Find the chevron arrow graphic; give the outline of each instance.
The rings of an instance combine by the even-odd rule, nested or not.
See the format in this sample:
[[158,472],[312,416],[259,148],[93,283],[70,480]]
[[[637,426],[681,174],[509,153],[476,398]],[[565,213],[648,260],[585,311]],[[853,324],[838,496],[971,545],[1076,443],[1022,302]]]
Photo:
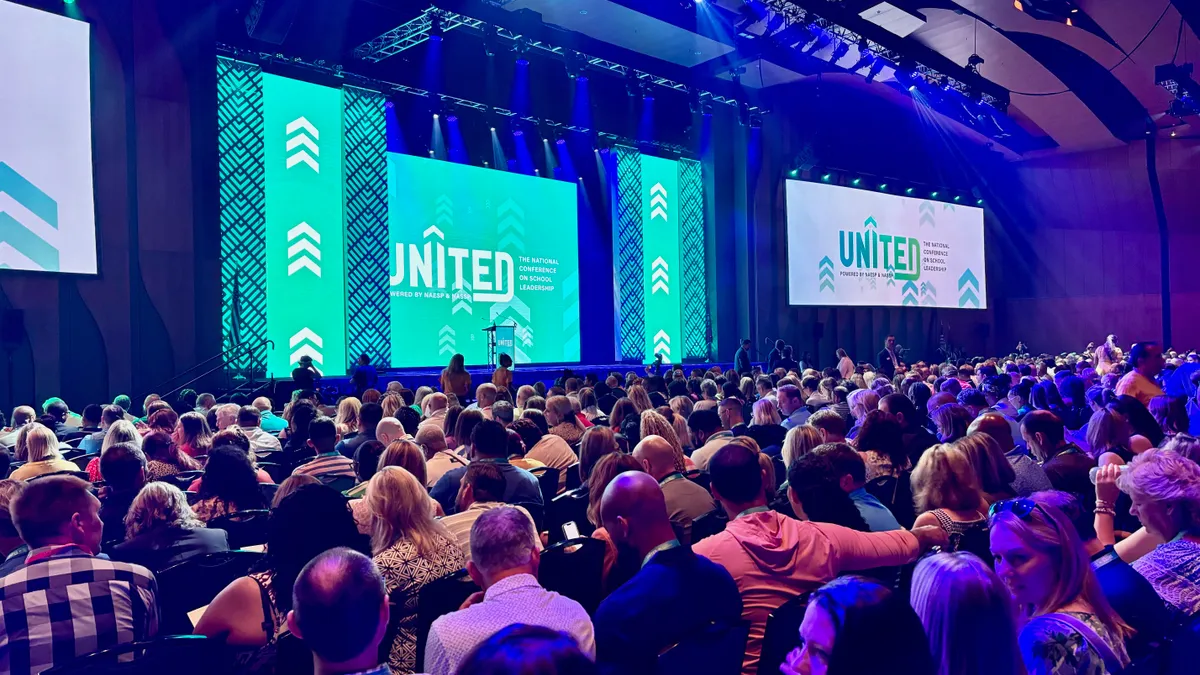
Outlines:
[[835,292],[833,266],[832,260],[827,255],[819,261],[819,270],[818,274],[819,284],[819,292],[823,292],[827,289],[831,292]]
[[450,325],[444,325],[439,332],[439,354],[448,353],[452,354],[455,352],[456,340],[456,332]]
[[425,229],[423,233],[423,238],[428,238],[433,235],[440,239],[445,240],[445,235],[436,225],[432,225]]
[[877,228],[877,222],[872,216],[867,218],[864,222],[864,228]]
[[958,287],[960,291],[968,284],[978,290],[978,281],[972,271],[968,268],[963,273],[958,281]]
[[917,297],[918,289],[915,283],[911,281],[906,281],[902,287],[902,293],[903,297],[902,302],[902,306],[917,306],[919,305]]
[[656,183],[651,189],[651,219],[660,218],[666,222],[668,219],[668,211],[669,207],[667,199],[669,195],[667,191],[660,183]]
[[669,275],[668,277],[669,266],[660,255],[652,263],[652,295],[660,291],[669,296]]
[[969,305],[975,308],[979,308],[979,285],[978,280],[971,269],[967,268],[963,273],[958,280],[958,287],[960,294],[958,305],[961,309]]
[[302,222],[289,230],[287,234],[289,245],[287,252],[289,262],[288,267],[288,277],[292,276],[305,268],[318,277],[322,275],[319,261],[322,257],[319,246],[321,241],[320,234],[306,222]]
[[320,173],[319,160],[320,150],[318,145],[319,135],[318,129],[302,116],[287,124],[286,129],[286,168],[290,169],[301,164],[307,165],[315,172]]
[[920,215],[919,220],[919,227],[927,224],[932,227],[935,226],[935,217],[934,219],[935,209],[933,203],[928,201],[923,201],[919,206],[919,211]]
[[309,356],[314,361],[323,365],[323,356],[320,351],[323,347],[323,339],[309,328],[305,327],[289,338],[289,347],[292,351],[290,357],[292,363],[297,363],[302,356]]
[[54,271],[59,269],[60,259],[58,248],[52,243],[59,239],[58,204],[39,188],[5,163],[0,162],[0,268],[11,268]]
[[292,258],[302,251],[307,251],[314,259],[321,260],[321,254],[320,249],[315,246],[310,239],[305,238],[292,245],[288,248],[288,259]]
[[959,307],[964,308],[968,306],[968,304],[974,308],[979,308],[979,301],[975,292],[971,289],[967,289],[960,297],[959,302]]
[[655,354],[663,354],[665,361],[668,361],[670,357],[670,336],[663,330],[659,330],[654,337],[654,344],[653,346]]

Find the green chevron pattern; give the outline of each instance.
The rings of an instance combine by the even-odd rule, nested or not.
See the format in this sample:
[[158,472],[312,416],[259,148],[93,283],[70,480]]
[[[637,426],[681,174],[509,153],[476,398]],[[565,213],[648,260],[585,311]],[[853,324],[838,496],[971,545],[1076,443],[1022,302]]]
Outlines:
[[683,327],[683,359],[710,359],[706,335],[710,323],[708,299],[704,210],[704,197],[701,162],[681,158],[679,162],[679,195],[678,204],[682,238],[680,256],[682,279]]
[[345,169],[345,186],[347,237],[347,295],[349,328],[347,346],[347,363],[352,363],[362,354],[368,355],[372,363],[385,365],[390,363],[390,304],[387,173],[385,115],[386,96],[377,92],[346,85],[344,89]]
[[[266,220],[264,119],[262,74],[261,67],[219,56],[217,63],[217,84],[219,215],[221,242],[222,327],[223,345],[225,349],[244,342],[257,342],[266,338],[266,261],[265,246]],[[262,370],[264,364],[254,362],[251,353],[230,364],[234,371]]]

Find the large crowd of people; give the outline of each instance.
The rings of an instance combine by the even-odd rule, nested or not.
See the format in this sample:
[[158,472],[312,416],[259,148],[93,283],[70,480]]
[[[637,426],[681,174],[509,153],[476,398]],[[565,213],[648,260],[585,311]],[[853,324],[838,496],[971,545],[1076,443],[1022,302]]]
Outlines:
[[[781,343],[764,368],[740,351],[734,369],[675,367],[657,361],[643,372],[581,373],[515,387],[510,362],[477,387],[457,354],[434,387],[379,386],[365,356],[355,370],[353,396],[317,393],[311,372],[281,410],[268,398],[230,401],[186,390],[169,401],[151,394],[137,411],[127,395],[74,412],[61,398],[14,409],[0,440],[0,672],[36,673],[117,645],[185,632],[205,636],[231,654],[229,672],[279,672],[297,642],[320,674],[654,673],[673,650],[712,654],[706,672],[756,674],[1113,675],[1180,645],[1200,616],[1200,358],[1141,342],[1123,354],[1112,337],[1085,353],[906,364],[890,337],[874,363],[854,363],[843,349],[830,369],[816,370]],[[158,580],[178,584],[180,565],[235,548],[263,551],[263,555],[192,618],[173,611]],[[542,560],[594,549],[604,554],[592,577],[574,586],[540,573]],[[442,589],[453,580],[476,591],[428,623],[422,589]],[[257,516],[262,537],[247,545],[247,524]]]

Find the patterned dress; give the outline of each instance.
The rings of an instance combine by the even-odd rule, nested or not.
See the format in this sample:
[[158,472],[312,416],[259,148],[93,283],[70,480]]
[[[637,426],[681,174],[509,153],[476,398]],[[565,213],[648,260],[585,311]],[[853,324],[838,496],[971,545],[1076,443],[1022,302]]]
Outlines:
[[[1059,622],[1036,616],[1023,629],[1020,636],[1020,643],[1023,659],[1030,675],[1117,675],[1106,667],[1103,657],[1087,641],[1080,633]],[[1099,635],[1126,665],[1129,661],[1122,639],[1111,632],[1092,614],[1076,612],[1064,612],[1083,622]]]
[[417,614],[417,597],[420,588],[429,583],[465,568],[467,560],[455,539],[439,534],[433,543],[433,555],[422,557],[410,539],[403,538],[390,547],[376,554],[373,558],[385,581],[388,594],[400,588],[406,593],[403,607],[395,610],[401,613],[398,631],[390,652],[389,663],[393,675],[403,675],[415,672],[420,664],[416,663],[417,638],[416,634]]
[[1159,596],[1175,608],[1189,616],[1200,615],[1200,545],[1183,538],[1160,545],[1148,554],[1133,562],[1134,569],[1149,581]]

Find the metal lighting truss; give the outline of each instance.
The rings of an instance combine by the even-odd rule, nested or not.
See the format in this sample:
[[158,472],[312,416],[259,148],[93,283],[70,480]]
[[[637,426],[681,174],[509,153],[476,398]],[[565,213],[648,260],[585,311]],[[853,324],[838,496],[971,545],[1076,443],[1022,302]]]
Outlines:
[[346,72],[341,65],[327,65],[323,61],[311,62],[298,57],[290,58],[283,55],[245,49],[218,43],[216,51],[234,59],[261,64],[278,64],[302,69],[343,80],[353,86],[382,92],[401,93],[432,101],[436,98],[442,102],[506,118],[516,118],[535,126],[539,125],[551,127],[557,130],[593,135],[598,139],[636,147],[648,145],[669,154],[690,158],[694,153],[684,146],[658,141],[638,141],[599,130],[532,116],[521,116],[510,110],[445,94],[438,94],[419,88]]
[[[840,25],[827,20],[786,0],[760,0],[763,6],[784,17],[786,21],[783,30],[792,25],[805,25],[814,24],[844,43],[864,45],[874,58],[888,60],[897,69],[905,56]],[[969,84],[927,66],[917,63],[914,73],[929,82],[945,80],[944,84],[969,99],[974,95],[980,95],[983,103],[1002,111],[1008,106],[1004,101],[988,93],[976,89]]]
[[[489,26],[486,22],[453,12],[430,7],[417,17],[356,48],[354,56],[365,61],[378,62],[412,48],[429,39],[434,15],[440,17],[443,32],[462,27],[484,33]],[[687,94],[692,90],[686,84],[635,69],[609,60],[580,53],[581,63],[587,67],[608,71],[625,78],[631,74],[639,81]],[[495,31],[497,38],[513,43],[520,41],[531,49],[564,58],[569,50],[546,42],[531,39],[498,26]],[[737,107],[743,102],[736,98],[702,90],[696,90],[701,99],[707,99],[715,103]],[[750,105],[747,110],[752,114],[765,114],[766,110],[758,106]]]

